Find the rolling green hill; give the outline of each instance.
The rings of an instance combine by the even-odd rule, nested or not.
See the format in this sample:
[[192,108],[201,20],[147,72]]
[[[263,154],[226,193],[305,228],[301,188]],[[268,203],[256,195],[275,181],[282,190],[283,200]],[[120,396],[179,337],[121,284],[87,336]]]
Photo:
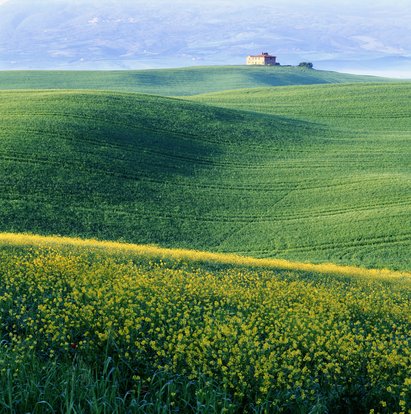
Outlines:
[[380,131],[409,132],[410,118],[408,102],[411,96],[410,89],[411,82],[402,82],[400,83],[381,84],[375,83],[294,86],[267,88],[256,88],[205,94],[188,98],[191,100],[216,106],[247,111],[290,117],[311,122],[319,123],[333,127],[355,130],[355,132]]
[[370,82],[387,81],[387,79],[370,76],[362,76],[315,70],[308,70],[296,67],[258,67],[236,66],[218,66],[214,67],[197,67],[174,69],[127,71],[0,71],[0,89],[90,89],[135,92],[173,96],[190,95],[223,90],[269,86],[294,85],[359,82]]
[[242,109],[219,108],[206,104],[156,96],[88,91],[2,91],[0,96],[0,230],[88,237],[237,253],[259,257],[275,257],[314,262],[330,262],[406,270],[410,268],[410,181],[409,156],[411,84],[398,84],[303,87],[250,91],[194,98],[218,105],[238,106]]

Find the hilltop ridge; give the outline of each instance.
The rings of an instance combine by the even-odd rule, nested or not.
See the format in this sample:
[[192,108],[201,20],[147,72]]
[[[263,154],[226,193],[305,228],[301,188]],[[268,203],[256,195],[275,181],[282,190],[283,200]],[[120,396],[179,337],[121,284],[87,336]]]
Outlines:
[[225,90],[272,86],[366,82],[375,82],[388,81],[388,79],[371,76],[364,76],[286,66],[264,67],[244,66],[223,66],[193,67],[169,69],[122,71],[0,71],[0,89],[87,89],[145,93],[172,96],[184,96],[210,92],[216,92]]

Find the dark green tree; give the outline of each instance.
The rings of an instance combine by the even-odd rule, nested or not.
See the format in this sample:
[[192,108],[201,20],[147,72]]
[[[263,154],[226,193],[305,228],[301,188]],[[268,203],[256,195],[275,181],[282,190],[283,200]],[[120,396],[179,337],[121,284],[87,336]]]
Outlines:
[[309,69],[313,69],[313,63],[309,62],[300,62],[298,66],[301,67],[307,68]]

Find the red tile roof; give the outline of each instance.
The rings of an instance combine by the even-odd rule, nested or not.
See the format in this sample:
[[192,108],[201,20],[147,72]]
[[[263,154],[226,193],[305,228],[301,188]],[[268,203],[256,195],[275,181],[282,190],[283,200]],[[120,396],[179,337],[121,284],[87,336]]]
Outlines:
[[272,55],[261,53],[263,54],[255,55],[251,55],[248,57],[258,57],[271,58],[275,58],[277,57]]

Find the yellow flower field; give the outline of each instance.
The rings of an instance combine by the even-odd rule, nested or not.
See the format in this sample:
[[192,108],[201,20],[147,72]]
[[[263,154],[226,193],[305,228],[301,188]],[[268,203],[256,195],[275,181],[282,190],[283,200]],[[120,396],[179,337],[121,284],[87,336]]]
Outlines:
[[9,375],[17,375],[29,351],[43,361],[65,361],[79,358],[91,365],[103,364],[108,356],[120,366],[130,388],[134,390],[149,387],[150,379],[159,372],[172,376],[177,375],[194,382],[205,379],[226,391],[232,412],[346,412],[358,403],[357,412],[411,413],[411,279],[405,275],[355,276],[321,273],[299,269],[287,270],[247,261],[235,263],[230,256],[226,263],[205,256],[200,262],[187,260],[187,255],[142,254],[131,249],[104,250],[102,246],[69,247],[66,240],[59,245],[55,238],[53,247],[31,247],[3,241],[0,251],[0,306],[1,336],[0,361],[2,382]]

